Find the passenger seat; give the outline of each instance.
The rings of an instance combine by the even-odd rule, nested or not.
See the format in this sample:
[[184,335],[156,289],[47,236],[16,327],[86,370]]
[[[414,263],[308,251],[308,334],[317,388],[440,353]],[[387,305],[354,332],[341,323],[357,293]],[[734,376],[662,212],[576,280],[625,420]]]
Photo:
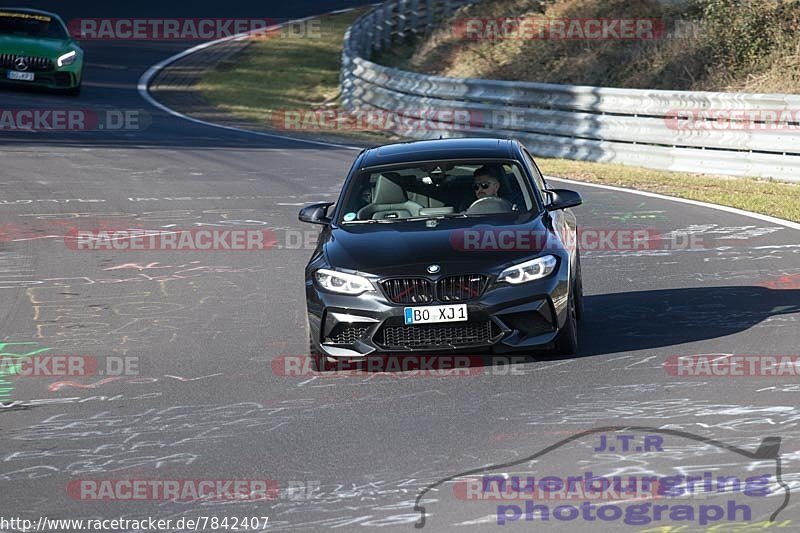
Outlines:
[[374,197],[372,203],[360,209],[358,215],[358,220],[377,219],[383,219],[406,218],[419,216],[419,211],[423,206],[415,202],[410,201],[403,187],[398,184],[385,175],[379,175],[376,181]]

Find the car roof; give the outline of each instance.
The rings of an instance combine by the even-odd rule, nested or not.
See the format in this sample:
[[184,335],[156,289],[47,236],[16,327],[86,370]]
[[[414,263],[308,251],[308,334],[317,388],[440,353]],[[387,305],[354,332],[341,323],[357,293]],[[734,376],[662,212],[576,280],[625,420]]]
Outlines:
[[61,17],[54,13],[37,9],[17,7],[0,7],[0,12],[9,12],[24,13],[44,15],[49,16],[56,19],[61,20]]
[[412,141],[385,145],[368,149],[364,153],[361,164],[361,168],[420,161],[472,159],[515,159],[514,141],[506,139],[488,138],[450,138],[436,140]]

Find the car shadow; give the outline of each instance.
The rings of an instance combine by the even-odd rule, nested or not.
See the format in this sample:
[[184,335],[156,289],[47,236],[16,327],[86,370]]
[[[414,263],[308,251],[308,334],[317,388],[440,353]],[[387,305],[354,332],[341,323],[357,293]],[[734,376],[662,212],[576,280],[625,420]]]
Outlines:
[[777,290],[758,286],[720,286],[653,290],[585,296],[585,315],[580,328],[580,357],[650,349],[718,338],[746,330],[772,317],[800,312],[800,289]]

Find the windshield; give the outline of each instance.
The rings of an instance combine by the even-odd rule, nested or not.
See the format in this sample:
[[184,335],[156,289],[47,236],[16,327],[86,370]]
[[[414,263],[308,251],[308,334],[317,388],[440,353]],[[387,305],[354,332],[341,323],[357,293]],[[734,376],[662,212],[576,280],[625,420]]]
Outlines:
[[46,15],[35,13],[31,13],[0,11],[0,35],[10,35],[27,37],[56,39],[63,40],[68,38],[62,24],[58,20]]
[[350,181],[338,223],[349,224],[373,222],[392,222],[423,218],[479,216],[526,212],[535,208],[525,174],[517,163],[491,161],[433,162],[408,164],[404,166],[365,171]]

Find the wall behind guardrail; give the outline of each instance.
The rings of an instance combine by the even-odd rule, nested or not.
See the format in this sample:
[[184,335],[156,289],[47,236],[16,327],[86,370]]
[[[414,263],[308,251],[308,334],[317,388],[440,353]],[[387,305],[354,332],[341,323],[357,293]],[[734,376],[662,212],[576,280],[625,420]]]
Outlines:
[[[627,164],[659,169],[773,178],[800,182],[800,123],[795,121],[800,115],[800,95],[732,93],[626,89],[429,76],[382,66],[370,61],[373,54],[411,36],[427,32],[434,23],[452,16],[460,6],[474,2],[469,0],[389,0],[357,19],[345,34],[341,75],[342,101],[346,110],[360,114],[378,113],[401,118],[386,124],[386,129],[403,136],[420,139],[461,136],[495,136],[520,139],[535,155]],[[709,118],[709,111],[723,111],[718,119]],[[749,112],[757,112],[756,122],[746,120]]]

